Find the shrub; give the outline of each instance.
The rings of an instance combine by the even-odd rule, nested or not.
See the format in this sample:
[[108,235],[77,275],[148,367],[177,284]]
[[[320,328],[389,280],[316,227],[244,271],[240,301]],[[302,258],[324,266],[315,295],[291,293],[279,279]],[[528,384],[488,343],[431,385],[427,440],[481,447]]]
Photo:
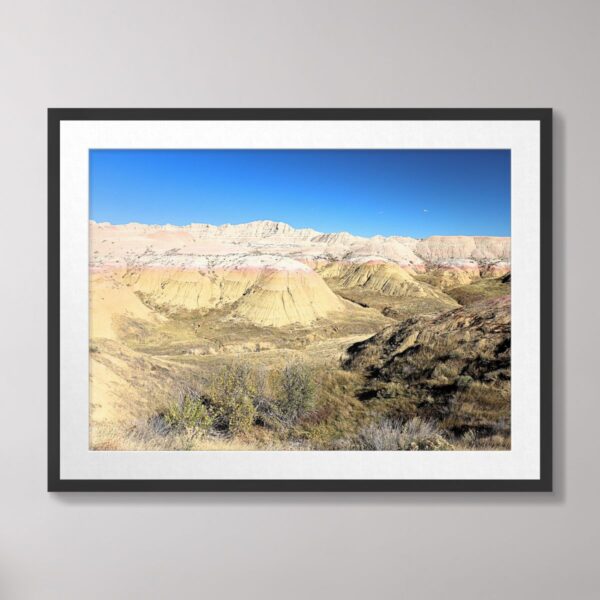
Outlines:
[[398,423],[390,421],[384,421],[379,424],[374,424],[362,430],[360,436],[360,446],[365,450],[389,451],[404,450],[445,450],[452,449],[451,445],[444,439],[435,425],[430,421],[423,420],[417,416],[403,423]]
[[238,364],[227,365],[211,377],[207,388],[208,398],[213,411],[215,426],[235,434],[247,432],[254,422],[256,411],[254,404],[258,391],[256,374],[247,363],[236,363]]
[[288,424],[294,424],[302,417],[315,408],[315,384],[309,368],[304,364],[297,362],[293,362],[286,365],[281,372],[279,376],[279,392],[277,400],[277,406],[281,419]]
[[[180,391],[179,400],[168,408],[166,412],[162,415],[162,420],[169,431],[184,432],[194,435],[201,432],[209,430],[213,424],[213,419],[208,408],[205,405],[202,398],[193,390]],[[160,428],[160,423],[153,423],[155,429]]]
[[180,393],[178,401],[152,418],[148,425],[156,433],[160,435],[175,433],[197,434],[211,429],[236,435],[248,433],[255,423],[274,428],[289,428],[315,408],[315,385],[309,368],[298,362],[290,363],[280,370],[251,367],[246,361],[225,365],[211,376],[202,395],[190,388],[184,387]]
[[254,368],[243,362],[226,366],[210,378],[207,388],[207,395],[214,419],[215,426],[234,434],[247,432],[256,421],[271,427],[292,426],[315,408],[315,385],[310,369],[302,363],[298,362],[289,363],[280,370],[274,370],[269,373],[264,369]]
[[260,369],[255,372],[255,382],[256,392],[253,399],[253,403],[256,413],[256,418],[257,422],[263,425],[276,428],[282,424],[282,419],[276,395],[274,391],[278,386],[279,376],[278,372],[274,371],[267,373],[265,369]]
[[469,387],[474,381],[472,377],[468,375],[463,375],[458,377],[456,381],[456,385],[459,389],[463,389]]

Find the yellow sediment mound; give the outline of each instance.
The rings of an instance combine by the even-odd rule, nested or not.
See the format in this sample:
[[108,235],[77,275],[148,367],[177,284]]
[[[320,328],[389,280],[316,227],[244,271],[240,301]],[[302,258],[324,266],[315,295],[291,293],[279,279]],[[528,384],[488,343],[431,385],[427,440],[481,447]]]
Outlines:
[[136,351],[117,341],[104,339],[92,342],[89,362],[90,396],[90,423],[129,421],[134,418],[142,418],[150,414],[167,401],[177,396],[177,384],[179,373],[176,365],[163,362],[160,358],[150,357],[145,353]]
[[140,292],[154,305],[190,310],[222,308],[230,308],[231,316],[244,318],[256,324],[268,326],[282,326],[295,323],[307,325],[334,312],[347,311],[347,305],[332,292],[319,275],[306,266],[288,259],[283,263],[270,264],[268,260],[256,261],[244,267],[237,264],[228,268],[222,265],[215,269],[205,270],[162,268],[137,268],[125,274],[121,279],[128,287],[123,286],[144,309],[148,310],[133,293]]
[[90,279],[90,339],[101,338],[118,339],[116,328],[116,318],[123,316],[129,316],[136,319],[145,320],[151,320],[155,318],[153,312],[141,302],[132,289],[123,282],[119,273],[102,273],[93,275]]
[[198,309],[211,308],[217,305],[220,299],[220,288],[217,282],[206,274],[196,270],[181,270],[166,268],[146,268],[129,272],[124,279],[133,290],[141,292],[150,297],[154,304],[183,308],[193,310]]
[[480,275],[479,270],[475,269],[448,268],[442,267],[431,270],[427,275],[427,280],[430,284],[439,288],[445,290],[460,286],[467,285],[475,281],[480,279]]
[[120,368],[115,365],[116,359],[112,357],[104,362],[97,359],[92,352],[90,356],[90,418],[92,422],[110,422],[129,417],[128,407],[135,405],[135,400],[139,402],[137,389],[119,373]]
[[388,262],[370,262],[359,264],[336,262],[322,270],[322,274],[324,278],[333,280],[334,287],[341,289],[361,288],[387,295],[400,297],[409,296],[421,298],[436,298],[441,296],[440,292],[428,285],[418,281],[406,270],[394,263]]
[[330,289],[316,273],[308,271],[273,271],[264,273],[247,293],[243,295],[235,305],[234,314],[241,316],[257,324],[269,326],[282,326],[294,323],[307,325],[321,318],[325,318],[332,313],[346,310],[346,306]]

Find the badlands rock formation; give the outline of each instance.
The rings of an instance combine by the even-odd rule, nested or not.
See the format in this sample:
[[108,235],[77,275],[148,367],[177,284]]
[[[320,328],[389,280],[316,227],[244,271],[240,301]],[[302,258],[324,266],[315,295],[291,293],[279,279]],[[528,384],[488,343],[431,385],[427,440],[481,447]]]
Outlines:
[[364,397],[403,398],[396,408],[403,417],[412,416],[435,420],[441,428],[455,436],[461,436],[468,432],[472,435],[486,436],[489,444],[493,438],[497,447],[510,448],[511,308],[510,296],[503,296],[445,312],[439,315],[415,317],[385,328],[373,337],[350,346],[344,365],[347,369],[364,373],[367,380],[362,392]]
[[501,259],[508,259],[510,255],[510,238],[504,237],[458,236],[433,236],[419,241],[414,247],[415,254],[428,261],[436,261],[452,259],[496,260]]
[[344,304],[312,269],[304,264],[286,257],[270,255],[235,255],[214,258],[172,255],[163,266],[154,258],[145,258],[123,274],[123,282],[145,295],[152,303],[160,306],[196,310],[209,310],[230,306],[232,315],[243,317],[259,325],[275,326],[293,323],[309,324],[334,312],[344,310]]
[[[455,383],[458,378],[465,375],[481,381],[501,380],[508,381],[510,368],[511,306],[510,298],[506,296],[484,302],[476,306],[462,307],[434,317],[417,317],[385,328],[376,335],[351,347],[346,365],[371,372],[377,371],[389,379],[425,379],[432,376],[426,360],[416,367],[414,359],[415,355],[429,351],[434,348],[442,359],[436,362],[453,366],[444,371],[443,377]],[[454,353],[448,358],[449,348]]]
[[186,226],[94,223],[90,224],[90,266],[91,272],[92,336],[112,337],[111,317],[130,314],[140,319],[157,318],[148,307],[176,310],[223,311],[223,318],[240,319],[262,326],[310,325],[361,308],[335,294],[338,290],[356,289],[391,297],[425,298],[454,303],[440,290],[460,285],[484,277],[501,277],[510,271],[510,238],[478,237],[433,237],[422,240],[397,236],[364,238],[346,233],[321,233],[311,229],[296,229],[284,223],[259,221],[238,225],[193,224]]
[[400,265],[389,259],[367,256],[369,257],[355,257],[345,260],[332,262],[318,271],[332,287],[342,289],[361,288],[390,296],[424,298],[439,298],[444,295],[430,285],[416,280],[413,276],[414,270]]

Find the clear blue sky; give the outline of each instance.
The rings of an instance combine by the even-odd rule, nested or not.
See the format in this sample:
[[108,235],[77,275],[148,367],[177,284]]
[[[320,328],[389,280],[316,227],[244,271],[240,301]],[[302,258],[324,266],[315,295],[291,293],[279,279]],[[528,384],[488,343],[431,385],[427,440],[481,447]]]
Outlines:
[[417,237],[436,235],[510,235],[510,150],[90,150],[90,207],[92,219],[117,224],[132,222],[184,225],[194,222],[215,224],[238,223],[264,219],[286,222],[295,227],[310,227],[323,232],[348,231],[357,235],[403,235]]

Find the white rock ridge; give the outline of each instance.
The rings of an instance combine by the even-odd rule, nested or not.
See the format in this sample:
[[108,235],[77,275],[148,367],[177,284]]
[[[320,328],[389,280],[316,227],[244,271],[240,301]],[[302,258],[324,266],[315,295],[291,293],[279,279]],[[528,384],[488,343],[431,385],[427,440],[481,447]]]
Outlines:
[[321,233],[311,229],[296,229],[285,223],[270,221],[257,221],[236,225],[227,224],[218,226],[206,224],[191,224],[186,226],[129,224],[115,225],[91,221],[91,238],[93,247],[92,264],[100,264],[107,260],[138,256],[145,251],[159,253],[170,251],[174,253],[204,255],[219,255],[236,253],[249,254],[265,254],[285,256],[304,260],[308,258],[345,259],[363,256],[377,256],[404,265],[420,265],[426,262],[436,262],[457,259],[468,259],[482,262],[499,261],[510,262],[510,238],[485,236],[434,236],[422,239],[394,236],[374,236],[370,238],[355,236],[346,232],[332,233]]

